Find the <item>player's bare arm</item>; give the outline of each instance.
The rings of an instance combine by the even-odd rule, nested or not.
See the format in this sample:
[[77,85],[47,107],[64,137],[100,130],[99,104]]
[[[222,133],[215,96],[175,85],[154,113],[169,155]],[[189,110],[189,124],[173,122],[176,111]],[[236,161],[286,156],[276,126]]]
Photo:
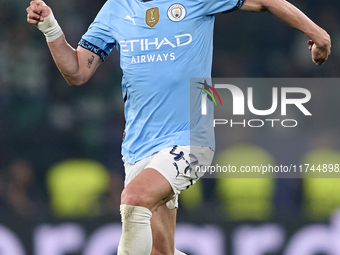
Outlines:
[[312,40],[308,42],[311,51],[312,57],[313,62],[318,65],[322,64],[326,61],[328,57],[331,52],[331,40],[329,34],[324,30],[317,25],[312,21],[302,12],[297,8],[288,2],[284,0],[246,0],[243,5],[240,9],[245,11],[262,12],[268,11],[289,25],[299,30]]
[[31,1],[30,5],[27,9],[27,22],[35,25],[46,35],[48,47],[59,70],[70,86],[78,86],[83,84],[88,81],[102,61],[99,56],[79,46],[76,50],[68,44],[59,26],[54,18],[52,11],[49,6],[45,5],[43,1],[33,0],[35,1]]

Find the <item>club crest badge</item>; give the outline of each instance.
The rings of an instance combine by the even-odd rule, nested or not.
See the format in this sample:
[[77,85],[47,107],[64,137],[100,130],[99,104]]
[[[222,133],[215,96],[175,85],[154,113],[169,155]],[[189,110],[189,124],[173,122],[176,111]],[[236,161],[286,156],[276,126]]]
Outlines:
[[180,21],[184,19],[186,15],[186,10],[184,6],[180,4],[172,4],[168,10],[168,15],[169,19],[176,22]]
[[145,21],[148,26],[153,28],[158,23],[160,15],[159,14],[159,8],[157,7],[153,7],[155,8],[148,9],[146,12]]

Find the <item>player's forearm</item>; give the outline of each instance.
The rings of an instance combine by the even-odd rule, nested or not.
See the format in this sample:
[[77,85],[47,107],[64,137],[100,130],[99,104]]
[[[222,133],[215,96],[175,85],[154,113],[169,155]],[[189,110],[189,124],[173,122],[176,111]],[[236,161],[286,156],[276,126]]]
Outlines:
[[70,86],[74,86],[81,85],[87,81],[87,77],[84,77],[80,71],[80,67],[79,58],[76,50],[67,43],[63,34],[62,36],[52,42],[48,42],[48,46],[55,62],[58,68],[63,76]]
[[317,25],[311,20],[302,12],[297,8],[288,2],[284,0],[263,0],[262,2],[263,8],[271,13],[289,25],[299,30],[308,36],[317,46],[322,47],[327,46],[330,42],[330,37],[326,31],[321,28]]
[[328,57],[331,52],[331,42],[330,37],[327,32],[318,26],[311,20],[302,12],[297,8],[288,2],[284,0],[246,0],[241,7],[241,10],[257,12],[263,11],[267,11],[271,13],[289,25],[299,30],[311,39],[308,43],[312,58],[313,62],[318,65],[322,65],[328,58]]
[[62,30],[54,16],[52,10],[42,0],[34,0],[30,2],[30,6],[26,9],[27,13],[27,19],[28,23],[34,24],[45,36],[48,45],[54,60],[61,73],[69,84],[69,85],[74,86],[81,85],[87,81],[92,75],[101,62],[99,56],[94,56],[91,52],[79,47],[76,49],[72,48],[66,41]]
[[267,11],[271,13],[289,25],[299,30],[305,34],[319,47],[327,47],[330,43],[330,37],[327,32],[318,26],[296,7],[288,2],[284,0],[246,0],[241,8],[242,10],[249,11],[259,12],[260,11]]

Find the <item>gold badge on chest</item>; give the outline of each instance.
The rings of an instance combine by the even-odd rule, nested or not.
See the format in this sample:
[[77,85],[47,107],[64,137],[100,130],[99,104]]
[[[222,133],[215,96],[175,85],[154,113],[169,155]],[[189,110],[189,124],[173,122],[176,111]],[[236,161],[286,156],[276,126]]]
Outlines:
[[157,7],[153,7],[155,8],[151,8],[146,11],[145,20],[145,21],[148,26],[153,28],[158,22],[159,20],[159,8]]

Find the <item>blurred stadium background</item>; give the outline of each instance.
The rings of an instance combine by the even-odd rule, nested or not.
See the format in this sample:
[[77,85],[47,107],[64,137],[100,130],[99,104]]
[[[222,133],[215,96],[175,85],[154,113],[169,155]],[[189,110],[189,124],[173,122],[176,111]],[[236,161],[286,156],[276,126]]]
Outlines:
[[[53,62],[42,34],[34,27],[26,23],[26,8],[30,2],[15,0],[0,0],[0,243],[0,255],[114,255],[120,233],[119,202],[124,177],[120,151],[124,122],[120,83],[121,77],[118,52],[114,51],[87,84],[81,87],[70,88],[59,73]],[[177,246],[190,255],[259,255],[270,254],[301,255],[340,254],[340,218],[336,210],[340,207],[340,181],[327,179],[253,179],[250,183],[245,180],[205,179],[182,196],[178,219]],[[340,4],[339,0],[319,1],[292,0],[291,2],[301,9],[318,24],[329,32],[332,38],[332,55],[325,65],[317,67],[311,62],[306,37],[268,14],[258,14],[239,12],[217,15],[214,43],[213,77],[312,77],[337,78],[340,73]],[[217,155],[216,160],[230,157],[234,150],[252,150],[255,155],[263,155],[271,162],[287,162],[298,164],[305,161],[322,162],[340,162],[339,131],[333,125],[319,132],[298,137],[293,143],[285,143],[280,147],[280,138],[264,135],[255,138],[241,132],[242,139],[230,138],[224,155]],[[52,8],[70,44],[75,46],[105,1],[73,0],[46,1]],[[331,95],[336,96],[340,91],[326,91],[321,85],[317,102],[327,106],[327,98]],[[274,142],[279,146],[269,146]]]

